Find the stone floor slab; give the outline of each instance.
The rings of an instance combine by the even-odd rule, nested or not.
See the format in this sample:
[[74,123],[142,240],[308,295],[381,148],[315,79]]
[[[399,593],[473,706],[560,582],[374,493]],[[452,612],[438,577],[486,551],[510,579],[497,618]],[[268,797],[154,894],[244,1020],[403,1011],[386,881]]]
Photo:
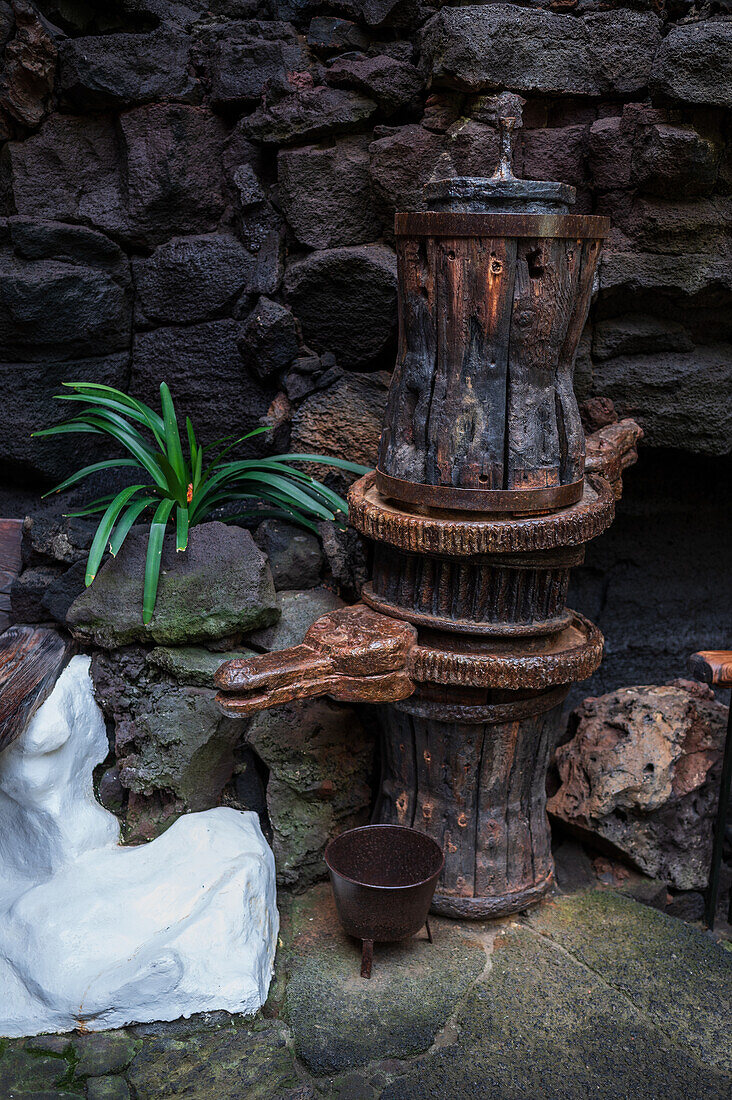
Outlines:
[[328,886],[323,887],[296,901],[288,934],[288,976],[283,1015],[293,1030],[297,1054],[316,1077],[345,1073],[348,1069],[382,1059],[407,1058],[428,1049],[474,981],[484,970],[487,956],[480,942],[467,930],[436,918],[432,923],[434,943],[429,945],[424,932],[404,943],[376,945],[372,978],[368,981],[360,977],[360,944],[341,932]]
[[625,996],[664,1032],[695,1051],[701,1060],[732,1074],[732,953],[688,924],[651,909],[640,910],[636,903],[611,891],[587,891],[540,907],[529,916],[530,927],[549,937]]
[[[597,922],[573,939],[567,932],[564,945],[551,939],[544,926],[574,929],[568,898],[541,908],[526,926],[516,922],[495,942],[490,973],[473,988],[457,1019],[458,1042],[426,1058],[384,1089],[381,1100],[461,1100],[472,1096],[487,1100],[680,1100],[729,1100],[732,1082],[724,1067],[731,1045],[726,952],[695,930],[683,944],[690,957],[700,960],[689,974],[673,922],[656,921],[660,914],[636,903],[613,897],[593,910],[593,901],[585,904],[585,917],[596,911]],[[710,975],[716,972],[715,1001],[706,1003],[716,1021],[721,1011],[727,1014],[727,1034],[722,1034],[712,1025],[720,1046],[712,1064],[701,1052],[695,1015],[675,1013],[673,1029],[666,1030],[660,993],[642,987],[652,964],[641,968],[635,983],[627,973],[624,990],[612,984],[623,956],[623,938],[613,940],[612,928],[623,919],[626,955],[632,950],[641,959],[647,943],[656,942],[649,955],[667,953],[666,990],[670,999],[684,979],[693,983],[701,970],[700,998],[711,996]],[[603,912],[609,929],[603,967],[597,959],[604,933]],[[592,969],[578,956],[589,954],[592,943]],[[707,944],[722,957],[708,958]],[[690,1010],[693,995],[684,1001]]]

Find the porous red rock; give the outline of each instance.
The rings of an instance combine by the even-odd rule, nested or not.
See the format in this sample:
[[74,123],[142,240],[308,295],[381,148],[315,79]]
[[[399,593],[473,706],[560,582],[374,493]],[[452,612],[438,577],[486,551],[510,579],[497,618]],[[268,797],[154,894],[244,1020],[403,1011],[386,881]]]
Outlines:
[[548,803],[548,813],[589,839],[613,848],[647,874],[681,890],[703,889],[707,881],[727,713],[709,688],[687,680],[664,686],[623,688],[602,697],[586,699],[573,716],[574,737],[557,750],[556,760],[562,785]]

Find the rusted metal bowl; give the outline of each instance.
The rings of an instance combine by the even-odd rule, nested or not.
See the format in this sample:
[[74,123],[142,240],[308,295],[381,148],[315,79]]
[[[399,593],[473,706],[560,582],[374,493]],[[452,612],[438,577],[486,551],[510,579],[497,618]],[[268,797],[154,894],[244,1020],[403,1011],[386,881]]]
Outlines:
[[427,919],[436,884],[444,863],[444,854],[435,840],[411,828],[393,825],[372,825],[346,831],[333,839],[326,848],[325,861],[329,869],[338,916],[346,932],[363,942],[361,975],[367,978],[371,976],[374,942],[396,941],[412,936],[425,925],[430,943],[432,939]]

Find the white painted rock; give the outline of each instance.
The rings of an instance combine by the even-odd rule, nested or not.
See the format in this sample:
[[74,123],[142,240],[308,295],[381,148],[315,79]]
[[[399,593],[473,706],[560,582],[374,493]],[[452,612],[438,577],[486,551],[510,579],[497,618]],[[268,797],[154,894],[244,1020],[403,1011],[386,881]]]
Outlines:
[[120,847],[117,820],[94,800],[91,772],[108,752],[104,720],[93,698],[88,657],[74,657],[22,735],[0,757],[0,1033],[9,1037],[84,1027],[97,1030],[221,1009],[246,1013],[256,1012],[266,998],[272,971],[279,923],[276,905],[274,861],[255,814],[220,808],[184,816],[154,842],[137,847]]

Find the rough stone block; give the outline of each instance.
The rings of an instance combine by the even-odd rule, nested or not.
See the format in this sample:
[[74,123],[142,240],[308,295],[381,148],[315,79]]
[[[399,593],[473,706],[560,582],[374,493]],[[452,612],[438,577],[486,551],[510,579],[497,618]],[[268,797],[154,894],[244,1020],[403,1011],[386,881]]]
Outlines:
[[249,372],[245,370],[238,347],[241,325],[233,320],[218,320],[191,326],[168,327],[138,334],[134,339],[130,393],[154,407],[159,406],[159,384],[166,380],[171,388],[180,417],[190,416],[200,442],[209,443],[231,433],[241,435],[256,427],[267,409],[271,399]]
[[24,362],[0,363],[0,455],[3,461],[25,475],[31,473],[53,483],[67,476],[82,465],[99,460],[109,455],[109,443],[101,437],[84,435],[83,463],[79,459],[79,437],[67,435],[31,440],[31,433],[69,418],[69,407],[53,399],[54,394],[61,392],[63,382],[71,380],[101,383],[119,388],[125,387],[129,373],[129,354],[125,352],[97,359],[76,359],[30,363]]
[[241,122],[242,133],[250,139],[267,144],[288,144],[295,141],[314,141],[326,136],[340,134],[365,123],[375,114],[377,107],[373,101],[358,93],[324,86],[314,87],[310,74],[294,74],[300,81],[280,98],[259,108]]
[[601,361],[619,356],[670,351],[688,352],[693,350],[693,342],[687,329],[680,323],[651,316],[631,314],[597,322],[592,329],[592,356],[594,360]]
[[380,223],[373,206],[369,176],[369,138],[358,136],[319,146],[314,145],[282,150],[278,157],[278,180],[280,201],[288,224],[301,244],[318,249],[360,244],[376,240],[380,234]]
[[109,649],[141,640],[164,645],[188,644],[240,634],[276,621],[278,615],[273,582],[265,557],[244,529],[217,522],[208,522],[191,528],[186,552],[176,553],[173,533],[166,535],[162,557],[157,601],[151,622],[146,627],[142,622],[142,596],[149,529],[145,526],[134,526],[116,557],[108,559],[89,588],[74,603],[68,614],[68,622],[76,636]]
[[166,324],[186,324],[214,318],[230,310],[241,294],[249,290],[249,278],[254,261],[251,255],[235,237],[222,234],[206,234],[192,237],[176,237],[160,246],[148,257],[134,258],[133,268],[137,301],[144,318],[150,322]]
[[10,218],[2,223],[3,242],[0,246],[0,360],[37,359],[104,355],[128,347],[130,339],[132,290],[128,262],[123,252],[106,237],[90,229],[22,218]]
[[383,211],[385,233],[391,234],[395,210],[419,210],[422,200],[422,187],[429,180],[443,155],[448,155],[458,174],[477,176],[490,176],[496,167],[498,152],[498,143],[495,129],[475,121],[461,119],[443,132],[436,132],[417,125],[408,125],[392,131],[374,141],[370,147],[370,173],[375,194]]
[[277,601],[281,611],[281,618],[272,626],[262,628],[248,635],[247,641],[255,647],[270,652],[284,649],[301,644],[309,628],[321,616],[345,606],[343,600],[333,592],[323,588],[315,587],[303,590],[286,590],[278,592]]
[[330,387],[307,398],[293,415],[291,447],[299,454],[308,448],[314,454],[348,455],[351,460],[370,466],[375,465],[390,376],[383,371],[372,374],[346,373]]
[[427,23],[422,38],[423,61],[436,83],[470,91],[501,89],[549,94],[597,96],[610,93],[628,95],[646,88],[654,56],[660,41],[659,21],[655,15],[620,9],[579,18],[505,5],[490,4],[444,9]]
[[214,229],[224,209],[223,179],[221,166],[225,128],[219,119],[208,110],[200,107],[171,104],[152,104],[121,114],[119,121],[124,167],[125,191],[128,217],[135,236],[147,245],[161,242],[177,234],[189,232],[204,232]]
[[263,21],[258,23],[226,23],[203,29],[201,37],[201,50],[210,88],[211,102],[216,109],[237,109],[256,106],[267,88],[285,86],[288,72],[307,71],[310,59],[293,27],[288,23]]
[[587,182],[587,173],[585,165],[588,143],[588,127],[583,125],[529,130],[524,131],[522,135],[522,169],[521,174],[525,179],[538,180],[550,180],[568,183],[576,187],[580,187]]
[[374,100],[387,117],[416,103],[423,86],[423,78],[413,65],[385,55],[378,55],[374,57],[342,57],[335,60],[326,72],[326,82],[335,87],[355,88]]
[[59,49],[59,76],[58,87],[67,102],[77,109],[100,110],[133,106],[159,99],[172,100],[190,100],[196,93],[196,84],[189,67],[189,41],[184,34],[164,26],[149,33],[117,33],[113,35],[70,37],[62,40]]
[[127,223],[123,202],[118,141],[113,122],[103,115],[87,117],[55,113],[38,130],[23,141],[10,141],[7,146],[13,201],[18,214],[51,220],[82,221],[115,234],[125,230]]
[[318,538],[309,531],[282,520],[274,519],[266,519],[258,527],[254,535],[255,542],[267,555],[276,590],[314,588],[319,584],[321,571],[323,564],[323,555]]
[[26,0],[16,0],[6,16],[15,32],[5,48],[3,59],[3,72],[0,81],[0,108],[23,126],[36,127],[44,116],[54,87],[57,55],[57,45],[48,25],[34,5]]
[[643,129],[636,137],[632,159],[632,182],[643,192],[671,199],[699,195],[707,195],[713,190],[716,179],[720,153],[719,147],[711,140],[701,135],[690,125],[669,125],[660,124]]
[[335,704],[327,699],[299,701],[262,712],[253,718],[246,732],[246,740],[269,769],[267,808],[272,828],[278,883],[303,885],[323,877],[326,870],[321,858],[328,839],[344,829],[366,822],[370,800],[374,745],[372,735],[364,726],[355,707]]
[[287,298],[302,325],[305,341],[319,351],[331,351],[345,368],[355,368],[372,363],[390,346],[395,333],[397,317],[396,284],[396,257],[391,250],[381,245],[366,245],[358,247],[344,247],[317,252],[290,266],[286,274],[285,287]]
[[727,21],[705,20],[698,22],[672,27],[659,47],[653,66],[650,84],[652,95],[660,99],[683,103],[704,104],[725,107],[732,107],[732,25]]
[[290,311],[278,303],[262,297],[242,325],[239,348],[243,360],[256,376],[263,380],[267,380],[287,369],[299,353],[300,349],[295,319]]
[[633,415],[643,427],[645,445],[652,447],[672,447],[713,455],[728,455],[732,438],[732,345],[698,345],[692,352],[663,352],[651,355],[621,356],[607,360],[594,375],[594,391],[612,399],[620,415]]

